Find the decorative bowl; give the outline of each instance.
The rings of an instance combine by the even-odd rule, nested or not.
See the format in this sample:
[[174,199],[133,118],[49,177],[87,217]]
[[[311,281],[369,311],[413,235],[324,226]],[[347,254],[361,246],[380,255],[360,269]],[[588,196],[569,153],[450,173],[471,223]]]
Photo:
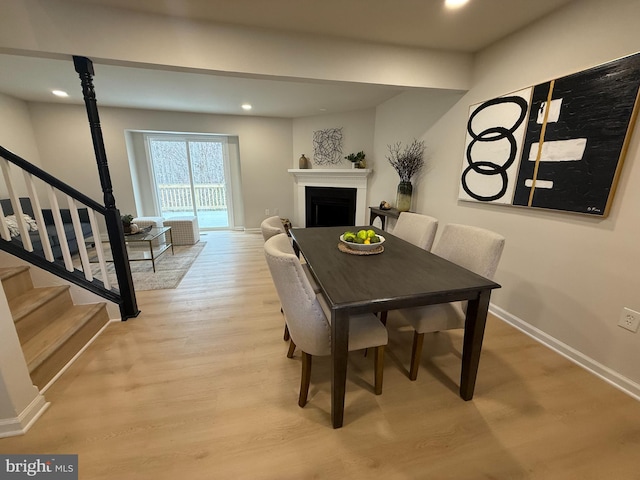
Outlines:
[[341,235],[340,240],[343,244],[353,250],[364,251],[370,251],[375,249],[384,244],[385,240],[382,235],[377,235],[381,242],[376,243],[366,244],[361,244],[349,242],[345,241],[343,237],[345,235]]

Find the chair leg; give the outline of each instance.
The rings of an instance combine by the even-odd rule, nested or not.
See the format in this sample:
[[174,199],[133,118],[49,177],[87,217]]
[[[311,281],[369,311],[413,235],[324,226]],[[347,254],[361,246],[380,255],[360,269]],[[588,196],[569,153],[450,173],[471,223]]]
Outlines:
[[414,331],[413,343],[409,376],[410,380],[415,381],[417,377],[418,370],[420,362],[422,348],[423,346],[424,334],[419,334],[418,332]]
[[384,361],[384,354],[385,346],[383,345],[375,348],[374,361],[374,370],[375,374],[374,389],[376,395],[380,395],[382,392]]
[[288,329],[288,325],[285,323],[283,338],[284,341],[288,341],[290,338],[289,330]]
[[296,346],[292,339],[291,341],[290,339],[289,347],[287,355],[288,358],[293,358]]
[[298,404],[301,408],[304,407],[307,401],[309,387],[310,383],[310,379],[312,360],[312,356],[306,352],[302,352],[302,371],[299,398]]

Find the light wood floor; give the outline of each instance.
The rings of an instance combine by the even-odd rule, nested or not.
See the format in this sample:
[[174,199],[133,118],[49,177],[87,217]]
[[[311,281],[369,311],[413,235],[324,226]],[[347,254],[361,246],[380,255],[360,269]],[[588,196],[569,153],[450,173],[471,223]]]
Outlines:
[[287,360],[279,303],[263,256],[261,235],[235,232],[213,232],[203,237],[208,245],[177,289],[137,293],[142,315],[125,323],[113,323],[45,395],[52,405],[25,436],[0,440],[0,453],[79,453],[80,479],[349,479],[372,478],[407,479],[640,479],[640,403],[622,393],[495,318],[489,318],[474,400],[466,403],[457,396],[462,332],[437,333],[427,337],[417,382],[407,379],[411,331],[391,323],[383,395],[372,394],[373,359],[356,352],[350,356],[344,428],[334,431],[330,425],[329,358],[315,358],[309,404],[302,410],[296,405],[301,363],[299,354]]

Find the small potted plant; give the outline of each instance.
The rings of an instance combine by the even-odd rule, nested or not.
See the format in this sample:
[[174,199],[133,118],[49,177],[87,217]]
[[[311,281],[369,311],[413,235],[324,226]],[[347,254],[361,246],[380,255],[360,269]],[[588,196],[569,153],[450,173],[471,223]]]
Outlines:
[[344,158],[352,162],[352,167],[355,168],[366,168],[365,155],[366,154],[362,151],[356,153],[352,153],[345,157]]

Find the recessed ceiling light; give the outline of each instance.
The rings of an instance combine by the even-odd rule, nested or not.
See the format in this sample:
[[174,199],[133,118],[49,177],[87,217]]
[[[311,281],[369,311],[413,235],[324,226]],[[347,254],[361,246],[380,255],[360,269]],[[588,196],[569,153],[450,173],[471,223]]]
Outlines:
[[242,104],[242,106],[241,106],[243,110],[247,111],[252,109],[252,105],[250,104],[244,103],[246,104]]
[[470,0],[445,0],[445,6],[450,9],[455,9],[464,6]]
[[53,89],[52,94],[59,97],[67,97],[69,96],[67,92],[60,90],[54,90]]

